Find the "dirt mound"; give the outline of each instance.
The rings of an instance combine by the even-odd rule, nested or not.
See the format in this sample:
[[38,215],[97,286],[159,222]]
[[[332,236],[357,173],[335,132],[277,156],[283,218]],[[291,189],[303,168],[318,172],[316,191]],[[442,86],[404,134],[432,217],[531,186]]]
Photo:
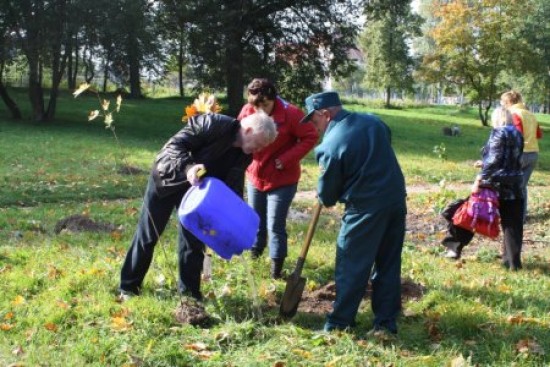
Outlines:
[[92,232],[112,232],[118,228],[114,224],[108,223],[96,222],[86,216],[82,215],[72,215],[61,220],[57,222],[53,231],[57,234],[61,233],[62,231],[75,232],[89,231]]
[[[300,303],[298,310],[302,312],[309,313],[323,314],[332,311],[332,304],[336,297],[336,286],[334,282],[331,282],[316,290],[309,292],[305,292]],[[420,284],[414,282],[408,278],[403,278],[401,281],[401,295],[402,301],[409,300],[418,300],[425,294],[425,287]],[[365,296],[365,298],[370,298],[372,291],[372,284],[369,282]]]
[[117,172],[122,175],[133,175],[142,174],[146,173],[146,171],[139,168],[133,166],[123,165],[118,168]]
[[305,313],[325,314],[332,311],[332,304],[335,299],[336,295],[336,287],[334,282],[331,282],[316,290],[309,292],[304,292],[302,299],[299,305],[298,310]]
[[183,298],[180,304],[175,311],[175,317],[178,322],[184,324],[196,325],[200,325],[205,323],[209,320],[209,316],[206,312],[203,306],[196,301],[188,298]]
[[424,293],[425,293],[426,289],[423,285],[413,282],[410,278],[401,279],[401,296],[402,300],[418,300],[423,297]]

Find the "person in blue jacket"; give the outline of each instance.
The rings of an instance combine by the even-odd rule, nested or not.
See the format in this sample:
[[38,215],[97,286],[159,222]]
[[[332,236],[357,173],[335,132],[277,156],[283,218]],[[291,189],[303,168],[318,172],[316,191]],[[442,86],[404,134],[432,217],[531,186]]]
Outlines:
[[374,329],[397,333],[397,318],[401,309],[401,255],[405,232],[406,204],[405,180],[391,145],[391,131],[385,123],[374,115],[351,112],[343,109],[337,92],[324,92],[309,96],[305,101],[308,113],[301,122],[312,121],[323,138],[314,152],[320,168],[320,176],[318,182],[318,198],[323,205],[329,207],[339,202],[344,204],[345,208],[337,241],[335,267],[336,297],[332,312],[328,314],[324,328],[325,331],[340,330],[355,326],[355,320],[360,303],[366,292],[369,278],[372,282],[372,308],[374,315]]

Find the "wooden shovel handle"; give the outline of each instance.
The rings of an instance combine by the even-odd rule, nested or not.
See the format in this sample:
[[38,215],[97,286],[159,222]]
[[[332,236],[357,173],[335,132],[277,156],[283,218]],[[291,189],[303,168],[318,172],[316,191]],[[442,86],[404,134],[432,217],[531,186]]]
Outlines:
[[304,245],[303,246],[299,258],[303,261],[307,255],[318,221],[322,207],[322,205],[318,200],[314,207],[313,212],[312,218],[309,226]]

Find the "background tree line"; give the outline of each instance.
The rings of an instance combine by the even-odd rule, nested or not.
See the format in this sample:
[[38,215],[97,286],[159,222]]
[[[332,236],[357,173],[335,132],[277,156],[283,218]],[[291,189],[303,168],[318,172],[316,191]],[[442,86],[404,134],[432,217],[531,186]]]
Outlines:
[[200,89],[225,92],[229,107],[228,114],[236,115],[243,102],[243,88],[252,77],[265,76],[276,81],[284,97],[299,105],[310,92],[321,90],[323,81],[333,80],[333,87],[345,93],[381,95],[388,106],[395,97],[412,96],[430,101],[441,95],[461,95],[478,106],[481,121],[485,125],[492,103],[504,89],[514,88],[520,90],[529,102],[549,108],[550,91],[550,4],[544,0],[419,0],[418,13],[411,11],[411,0],[37,0],[0,0],[0,95],[14,118],[22,118],[18,104],[10,96],[3,77],[14,68],[24,69],[28,80],[28,92],[34,121],[49,121],[54,118],[59,88],[75,89],[80,82],[102,79],[100,87],[106,92],[109,83],[127,91],[130,98],[141,98],[145,74],[159,81],[169,73],[177,73],[179,94],[183,96],[190,81]]

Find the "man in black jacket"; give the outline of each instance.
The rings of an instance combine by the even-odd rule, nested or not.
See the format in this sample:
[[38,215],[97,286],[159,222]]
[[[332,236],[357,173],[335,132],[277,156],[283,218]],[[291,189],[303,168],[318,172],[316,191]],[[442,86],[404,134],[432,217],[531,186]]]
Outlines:
[[[222,180],[242,198],[244,185],[244,173],[252,158],[252,153],[257,152],[273,142],[277,134],[276,126],[271,118],[264,113],[256,113],[240,121],[224,115],[210,113],[191,117],[187,125],[171,138],[167,142],[156,157],[144,196],[144,201],[136,231],[121,271],[120,298],[124,300],[134,295],[139,295],[143,280],[152,261],[154,248],[165,228],[174,209],[178,207],[186,191],[192,186],[200,183],[200,170],[206,170],[206,175]],[[204,244],[179,224],[178,229],[178,260],[179,270],[178,289],[183,294],[189,294],[197,300],[201,300],[200,281],[204,256]]]

